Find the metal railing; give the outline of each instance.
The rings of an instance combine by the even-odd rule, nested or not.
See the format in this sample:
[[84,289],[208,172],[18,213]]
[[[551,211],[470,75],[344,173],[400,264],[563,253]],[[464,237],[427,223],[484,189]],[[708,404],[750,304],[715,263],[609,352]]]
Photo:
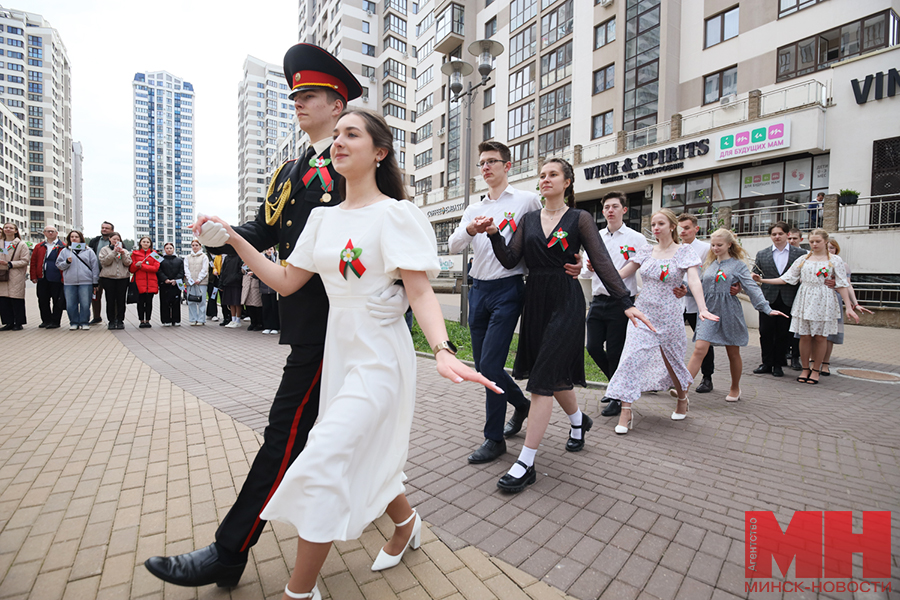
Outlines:
[[722,224],[729,227],[739,235],[767,235],[768,227],[781,220],[803,231],[807,231],[822,226],[823,211],[821,207],[811,207],[807,205],[790,203],[786,205],[766,206],[732,210],[730,224]]
[[582,162],[586,163],[606,157],[615,155],[617,152],[617,137],[613,135],[597,143],[583,146],[582,151]]
[[723,105],[719,104],[710,109],[688,115],[682,116],[682,136],[690,135],[718,127],[742,122],[748,120],[749,110],[749,100],[746,98]]
[[530,177],[535,174],[537,167],[537,159],[531,159],[514,163],[509,172],[509,180],[512,181],[518,180]]
[[657,143],[668,141],[671,136],[671,125],[670,120],[638,130],[626,133],[625,146],[626,150],[631,150]]
[[766,116],[775,113],[808,105],[817,104],[823,107],[827,105],[826,88],[825,84],[815,80],[811,80],[794,85],[762,93],[760,100],[760,117]]
[[855,205],[839,205],[838,231],[853,231],[896,228],[900,227],[900,195],[860,197]]
[[852,282],[853,288],[860,303],[867,307],[900,308],[900,283],[876,282]]

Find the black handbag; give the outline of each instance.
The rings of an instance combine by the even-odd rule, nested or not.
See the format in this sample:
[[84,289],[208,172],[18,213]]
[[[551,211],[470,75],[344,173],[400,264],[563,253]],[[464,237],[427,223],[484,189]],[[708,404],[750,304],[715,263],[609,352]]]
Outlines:
[[192,303],[201,303],[203,300],[202,296],[198,295],[188,294],[187,297],[187,302]]
[[136,281],[133,278],[128,285],[126,297],[126,304],[136,304],[138,300],[139,293]]

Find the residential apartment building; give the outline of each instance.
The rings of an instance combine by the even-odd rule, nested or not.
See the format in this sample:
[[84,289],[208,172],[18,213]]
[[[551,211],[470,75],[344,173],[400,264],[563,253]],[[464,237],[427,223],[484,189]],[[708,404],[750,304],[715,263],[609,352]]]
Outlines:
[[[464,50],[478,38],[500,41],[506,48],[472,106],[472,164],[477,160],[477,143],[494,138],[511,146],[513,161],[511,180],[515,186],[533,190],[540,165],[547,156],[563,156],[575,164],[578,207],[593,212],[601,228],[600,198],[612,188],[626,191],[629,201],[628,225],[645,232],[651,212],[661,207],[700,214],[706,231],[725,225],[745,236],[748,251],[765,244],[768,225],[783,217],[806,229],[822,223],[823,207],[813,205],[818,191],[832,195],[849,186],[876,203],[900,189],[900,128],[894,115],[900,107],[897,0],[845,2],[818,0],[765,0],[758,2],[627,0],[513,0],[509,2],[432,0],[419,8],[420,22],[416,24],[417,70],[420,74],[455,56],[474,64],[477,59]],[[446,240],[464,210],[464,191],[467,184],[475,201],[486,189],[476,169],[470,182],[461,181],[460,105],[445,94],[446,77],[438,75],[417,90],[419,99],[433,93],[434,106],[417,117],[413,149],[416,201],[434,224],[439,243]],[[896,204],[885,204],[852,218],[845,210],[826,221],[850,240],[850,230],[900,222]],[[848,257],[855,273],[884,273],[857,246],[870,238],[855,236]],[[881,241],[900,251],[895,234]]]
[[284,78],[282,65],[266,62],[248,55],[244,62],[244,77],[239,86],[238,99],[238,196],[239,223],[244,223],[255,218],[259,205],[265,200],[269,179],[280,162],[275,161],[279,143],[289,135],[294,117],[293,103],[288,99],[288,87]]
[[29,210],[28,187],[27,139],[25,124],[7,107],[0,103],[0,151],[2,155],[0,159],[0,221],[15,223],[22,235],[27,235]]
[[73,221],[72,180],[72,160],[71,71],[66,49],[58,32],[41,15],[13,9],[0,8],[0,99],[23,124],[27,145],[28,209],[23,230],[33,240],[41,240],[44,225],[52,225],[63,231],[70,229]]
[[193,236],[189,228],[193,221],[194,194],[194,92],[192,84],[166,71],[149,71],[136,73],[132,82],[134,123],[133,134],[134,162],[134,224],[136,240],[143,236],[149,236],[155,248],[161,248],[166,241],[174,243],[177,254],[188,254]]
[[80,231],[84,231],[83,207],[83,146],[81,142],[73,142],[72,147],[72,157],[73,211],[73,221],[72,228]]

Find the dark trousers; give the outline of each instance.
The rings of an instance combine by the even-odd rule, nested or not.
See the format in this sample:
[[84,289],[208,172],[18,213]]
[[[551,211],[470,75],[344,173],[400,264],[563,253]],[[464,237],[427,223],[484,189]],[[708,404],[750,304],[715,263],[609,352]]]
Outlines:
[[309,433],[317,418],[319,403],[321,368],[324,348],[320,346],[292,346],[284,368],[283,376],[269,413],[269,422],[264,433],[264,443],[260,448],[235,502],[216,532],[216,542],[233,552],[245,552],[257,542],[265,523],[259,516],[266,503],[280,483],[286,470],[305,446]]
[[[701,365],[701,372],[704,377],[711,377],[714,371],[714,346],[710,345],[707,353]],[[698,315],[697,313],[685,313],[685,319],[693,331],[696,331]]]
[[258,306],[244,306],[244,314],[250,318],[250,326],[256,329],[261,329],[262,319],[262,307]]
[[26,325],[25,300],[23,299],[4,297],[0,297],[0,321],[4,325]]
[[118,279],[101,277],[99,281],[99,286],[106,294],[106,313],[108,322],[124,322],[126,306],[127,291],[129,283],[129,278],[124,278]]
[[503,442],[503,430],[506,418],[506,403],[510,403],[516,410],[527,411],[530,405],[521,390],[504,368],[512,339],[524,303],[524,283],[521,275],[497,280],[475,280],[469,294],[469,323],[475,368],[507,393],[501,395],[486,389],[486,421],[484,429],[484,438]]
[[278,308],[278,295],[274,293],[272,294],[262,294],[262,325],[264,330],[280,330],[280,322]]
[[211,278],[207,285],[207,292],[208,298],[206,310],[206,316],[211,318],[218,316],[219,300],[220,295],[218,293],[214,299],[212,295],[213,291],[216,287]]
[[[790,318],[770,316],[759,312],[759,329],[762,363],[769,366],[786,366],[785,356],[790,349],[793,334],[789,330],[791,322]],[[775,301],[770,303],[771,308],[789,315],[792,307],[787,306],[779,296]]]
[[161,314],[160,318],[162,323],[180,323],[181,319],[181,292],[177,287],[172,290],[160,291],[160,310]]
[[153,305],[153,298],[155,294],[149,293],[140,293],[138,296],[137,309],[139,320],[143,322],[151,320]]
[[40,278],[37,282],[37,295],[42,323],[47,324],[60,325],[62,313],[65,309],[64,289],[63,282],[55,282]]
[[102,301],[101,303],[103,291],[102,287],[97,287],[91,301],[91,304],[93,316],[93,320],[97,321],[101,320]]
[[629,319],[625,314],[619,301],[604,295],[593,296],[586,322],[586,348],[590,356],[605,375],[609,381],[617,369],[625,343]]

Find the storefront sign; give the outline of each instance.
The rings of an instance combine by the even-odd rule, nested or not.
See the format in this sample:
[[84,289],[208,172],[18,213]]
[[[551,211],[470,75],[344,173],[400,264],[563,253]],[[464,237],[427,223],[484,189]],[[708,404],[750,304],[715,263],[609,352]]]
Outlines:
[[779,163],[775,164],[750,168],[746,168],[742,170],[742,178],[741,197],[744,198],[756,196],[762,196],[781,193],[783,190],[783,176],[785,163]]
[[716,136],[715,145],[715,160],[722,160],[786,148],[790,147],[790,119],[781,119],[779,120],[747,125],[739,129],[730,130]]
[[442,271],[454,271],[458,272],[462,271],[462,255],[443,255],[439,256],[440,267]]
[[601,184],[605,184],[684,168],[684,160],[705,155],[709,152],[709,139],[705,138],[700,140],[641,154],[635,157],[631,157],[618,161],[614,161],[600,165],[584,168],[585,179],[589,180],[599,178]]
[[864,82],[861,87],[859,79],[852,79],[851,82],[856,102],[860,105],[864,104],[868,101],[873,82],[875,85],[875,100],[880,100],[884,98],[884,82],[887,78],[887,96],[892,97],[896,95],[898,86],[900,88],[900,73],[897,69],[891,68],[886,75],[882,72],[866,76]]
[[431,210],[426,213],[427,217],[431,217],[443,215],[460,211],[464,210],[464,202],[456,204],[438,208]]

